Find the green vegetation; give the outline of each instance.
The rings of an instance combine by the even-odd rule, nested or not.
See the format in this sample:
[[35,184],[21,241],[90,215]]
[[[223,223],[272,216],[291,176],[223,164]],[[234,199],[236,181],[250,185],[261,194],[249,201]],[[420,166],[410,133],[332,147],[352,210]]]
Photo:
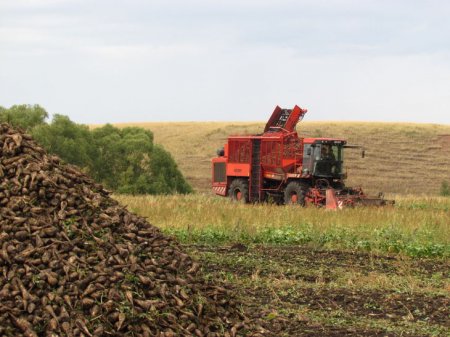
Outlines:
[[449,272],[450,242],[450,199],[443,197],[396,197],[396,206],[381,208],[350,208],[339,211],[330,211],[314,207],[280,206],[268,204],[252,205],[235,204],[224,198],[197,194],[185,196],[134,196],[116,195],[115,198],[162,229],[165,233],[175,236],[201,263],[205,277],[232,287],[244,313],[252,313],[257,308],[263,326],[274,332],[273,336],[448,336],[450,276]]
[[28,130],[38,125],[42,125],[48,117],[46,110],[38,105],[14,105],[7,109],[0,106],[0,121],[1,123],[5,122]]
[[90,168],[93,166],[93,161],[96,155],[96,149],[93,145],[93,140],[90,131],[86,126],[77,124],[71,121],[68,117],[56,114],[50,124],[44,123],[38,125],[29,130],[37,142],[38,142],[48,151],[59,156],[67,162],[81,167]]
[[304,245],[318,248],[351,250],[402,254],[414,257],[429,257],[450,256],[450,200],[446,198],[397,197],[395,207],[373,208],[350,208],[335,212],[313,207],[279,206],[270,204],[248,205],[235,204],[224,198],[203,195],[179,196],[144,196],[136,197],[117,195],[116,198],[135,212],[151,219],[152,223],[185,243],[224,245],[237,242],[249,244]]
[[107,187],[119,193],[144,194],[157,194],[188,193],[193,191],[180,172],[172,156],[159,145],[153,145],[153,132],[137,127],[128,127],[120,129],[111,125],[107,125],[92,130],[87,126],[75,123],[66,116],[60,115],[55,115],[50,123],[45,122],[48,117],[47,111],[37,105],[33,106],[21,105],[11,107],[10,109],[0,108],[0,122],[8,122],[13,125],[26,129],[49,152],[57,155],[67,162],[82,167],[97,181],[102,183]]
[[448,182],[447,181],[443,181],[441,185],[441,189],[440,192],[441,196],[450,196],[450,187]]

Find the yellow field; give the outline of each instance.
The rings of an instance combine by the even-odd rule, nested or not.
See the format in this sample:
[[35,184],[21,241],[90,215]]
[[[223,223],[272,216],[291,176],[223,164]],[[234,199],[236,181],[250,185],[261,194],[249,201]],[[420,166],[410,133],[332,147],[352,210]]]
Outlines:
[[[301,122],[297,128],[300,135],[314,137],[327,136],[347,139],[349,144],[357,144],[366,146],[366,157],[362,160],[358,151],[347,150],[345,159],[348,175],[347,186],[361,186],[366,192],[374,194],[380,191],[388,193],[402,194],[437,195],[443,181],[450,181],[450,125],[399,123],[339,122]],[[162,144],[173,155],[181,170],[193,187],[199,192],[210,192],[210,159],[226,141],[228,135],[245,134],[253,134],[261,132],[264,126],[263,122],[156,122],[154,123],[137,123],[119,124],[115,126],[140,126],[151,130],[154,134],[156,143]]]

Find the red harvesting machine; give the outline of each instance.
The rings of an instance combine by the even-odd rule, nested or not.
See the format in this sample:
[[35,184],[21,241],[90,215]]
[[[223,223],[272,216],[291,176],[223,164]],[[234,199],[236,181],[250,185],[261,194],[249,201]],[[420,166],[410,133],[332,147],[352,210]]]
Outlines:
[[346,140],[330,138],[300,138],[295,130],[296,126],[308,110],[296,106],[292,109],[283,109],[277,106],[268,121],[262,134],[247,136],[229,136],[227,142],[223,148],[217,151],[219,156],[212,159],[212,188],[217,195],[228,196],[233,200],[244,202],[260,202],[272,199],[278,203],[323,206],[333,209],[357,205],[376,205],[380,206],[395,203],[384,199],[381,193],[378,197],[367,197],[360,188],[346,187],[344,183],[346,176],[343,170],[343,153],[345,148],[359,148],[364,158],[364,147],[356,145],[347,145]]

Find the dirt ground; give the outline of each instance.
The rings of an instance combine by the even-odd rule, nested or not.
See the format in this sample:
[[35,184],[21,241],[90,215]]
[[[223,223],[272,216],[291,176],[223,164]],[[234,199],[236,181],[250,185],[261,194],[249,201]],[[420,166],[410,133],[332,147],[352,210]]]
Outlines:
[[399,256],[375,255],[367,253],[319,250],[299,247],[273,246],[246,247],[240,244],[227,247],[187,246],[188,250],[202,262],[206,276],[230,284],[242,305],[242,310],[259,328],[264,336],[450,336],[450,262],[444,259],[411,259]]

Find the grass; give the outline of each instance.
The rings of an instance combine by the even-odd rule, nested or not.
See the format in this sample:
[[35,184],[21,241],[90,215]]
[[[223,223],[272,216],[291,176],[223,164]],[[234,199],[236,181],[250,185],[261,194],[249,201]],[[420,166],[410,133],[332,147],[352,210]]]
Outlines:
[[114,197],[134,212],[150,219],[151,223],[157,226],[167,233],[175,236],[183,243],[223,244],[230,243],[258,244],[305,245],[334,249],[344,249],[394,253],[399,253],[416,257],[450,256],[450,198],[440,197],[397,197],[395,207],[373,208],[350,208],[335,212],[313,207],[304,208],[292,206],[280,206],[268,204],[247,205],[235,204],[225,198],[199,194],[184,196],[134,196],[118,195]]
[[[350,186],[362,186],[365,191],[372,194],[382,191],[386,193],[438,195],[443,181],[450,181],[450,125],[399,123],[341,122],[313,122],[303,121],[298,126],[298,131],[301,136],[312,137],[328,136],[347,139],[349,143],[364,145],[366,149],[366,158],[360,158],[358,151],[347,151],[345,160],[349,179],[346,183]],[[154,134],[155,142],[163,145],[173,155],[181,170],[193,187],[198,191],[205,192],[210,190],[210,159],[216,155],[216,150],[226,142],[228,135],[261,133],[265,122],[161,122],[159,123],[137,123],[117,124],[117,126],[140,126],[151,130]],[[262,118],[269,117],[267,112]]]
[[190,255],[200,262],[203,277],[233,289],[232,293],[245,315],[272,332],[269,336],[448,336],[450,331],[448,321],[450,297],[449,267],[450,247],[450,198],[438,197],[396,196],[395,207],[346,209],[334,212],[312,207],[280,206],[267,204],[247,205],[232,203],[229,199],[197,193],[185,196],[142,196],[114,195],[117,200],[139,215],[147,217],[151,223],[181,241]]

